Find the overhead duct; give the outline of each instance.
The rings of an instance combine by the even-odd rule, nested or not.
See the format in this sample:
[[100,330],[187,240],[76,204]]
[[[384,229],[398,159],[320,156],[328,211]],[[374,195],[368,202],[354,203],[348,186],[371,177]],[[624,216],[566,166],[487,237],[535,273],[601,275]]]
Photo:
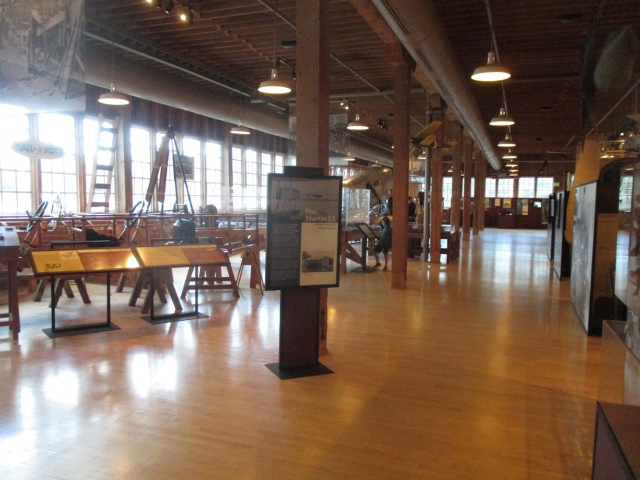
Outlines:
[[455,55],[441,24],[435,8],[429,0],[371,0],[374,5],[414,60],[419,68],[424,71],[448,106],[454,109],[460,121],[467,129],[471,137],[482,151],[490,164],[496,170],[500,170],[502,166],[476,102],[456,60]]

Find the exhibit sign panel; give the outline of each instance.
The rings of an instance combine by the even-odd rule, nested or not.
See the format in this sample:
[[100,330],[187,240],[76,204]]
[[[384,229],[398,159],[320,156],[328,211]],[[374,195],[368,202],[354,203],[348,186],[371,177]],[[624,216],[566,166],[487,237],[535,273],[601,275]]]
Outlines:
[[268,181],[266,272],[266,290],[312,286],[321,287],[339,286],[339,267],[342,177],[328,176],[300,176],[284,174],[269,174]]

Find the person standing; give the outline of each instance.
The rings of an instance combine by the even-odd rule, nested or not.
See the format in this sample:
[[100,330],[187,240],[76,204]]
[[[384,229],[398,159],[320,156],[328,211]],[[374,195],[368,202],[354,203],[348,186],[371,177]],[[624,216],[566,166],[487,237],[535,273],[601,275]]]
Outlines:
[[416,220],[416,204],[411,196],[409,196],[408,199],[408,222],[415,222]]
[[383,252],[384,260],[383,272],[388,270],[388,254],[391,247],[392,231],[392,225],[389,217],[385,215],[380,222],[381,230],[381,234],[376,243],[374,250],[374,255],[376,262],[375,267],[381,266],[378,254]]

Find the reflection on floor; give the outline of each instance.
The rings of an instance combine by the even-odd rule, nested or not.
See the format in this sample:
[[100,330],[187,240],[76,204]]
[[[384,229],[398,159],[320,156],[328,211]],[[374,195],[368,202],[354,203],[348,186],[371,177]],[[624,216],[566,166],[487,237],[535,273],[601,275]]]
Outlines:
[[[279,293],[248,289],[246,274],[237,299],[230,290],[202,292],[200,310],[208,317],[154,325],[142,320],[140,308],[127,306],[130,290],[112,294],[113,321],[121,330],[51,340],[41,330],[50,326],[48,295],[38,303],[23,295],[21,340],[12,343],[7,329],[0,330],[0,470],[2,479],[346,479],[453,478],[478,479],[589,478],[599,367],[600,339],[586,336],[569,303],[569,280],[558,281],[546,256],[546,231],[486,230],[462,245],[460,259],[445,265],[431,265],[410,259],[406,290],[390,290],[391,272],[348,273],[329,294],[328,352],[320,359],[334,374],[282,381],[264,366],[278,361]],[[91,304],[85,306],[79,297],[59,300],[58,319],[62,324],[75,316],[100,322],[105,311],[104,286],[90,285]]]

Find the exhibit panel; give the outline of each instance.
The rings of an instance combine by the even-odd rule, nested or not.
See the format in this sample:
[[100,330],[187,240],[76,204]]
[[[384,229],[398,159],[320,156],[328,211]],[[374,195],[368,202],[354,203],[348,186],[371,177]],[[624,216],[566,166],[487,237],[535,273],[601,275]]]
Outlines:
[[595,207],[596,199],[597,183],[594,182],[575,187],[575,205],[571,269],[572,275],[570,294],[571,302],[580,320],[588,333],[592,333],[595,328],[590,322],[593,266],[594,244],[595,239],[596,211]]

